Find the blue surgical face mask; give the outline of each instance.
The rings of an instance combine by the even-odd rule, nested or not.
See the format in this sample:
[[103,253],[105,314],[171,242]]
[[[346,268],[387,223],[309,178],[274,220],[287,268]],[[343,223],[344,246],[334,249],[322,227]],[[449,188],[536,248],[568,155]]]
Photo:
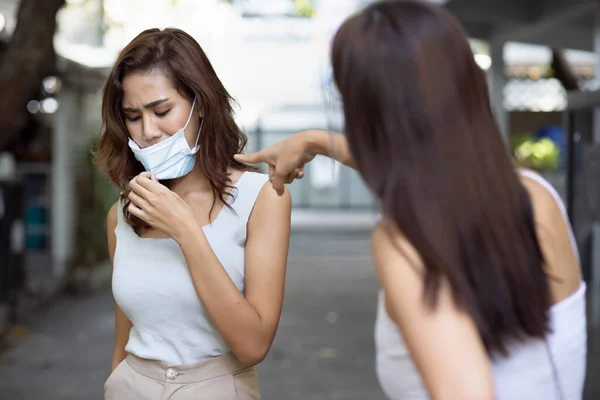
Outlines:
[[140,162],[148,172],[154,172],[158,180],[173,179],[183,177],[191,172],[195,164],[196,154],[199,149],[198,142],[203,122],[203,118],[197,134],[194,147],[190,148],[186,139],[184,132],[194,113],[195,99],[194,99],[191,111],[185,126],[170,137],[154,145],[142,149],[129,137],[128,144],[134,155]]

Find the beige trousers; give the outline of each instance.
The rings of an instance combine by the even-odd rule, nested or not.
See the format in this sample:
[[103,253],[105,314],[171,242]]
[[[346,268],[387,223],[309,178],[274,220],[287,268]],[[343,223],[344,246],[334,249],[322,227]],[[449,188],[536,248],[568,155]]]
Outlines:
[[117,366],[104,385],[105,400],[261,400],[257,371],[253,368],[244,367],[231,352],[209,360],[194,364],[176,366],[157,361],[146,360],[130,355]]

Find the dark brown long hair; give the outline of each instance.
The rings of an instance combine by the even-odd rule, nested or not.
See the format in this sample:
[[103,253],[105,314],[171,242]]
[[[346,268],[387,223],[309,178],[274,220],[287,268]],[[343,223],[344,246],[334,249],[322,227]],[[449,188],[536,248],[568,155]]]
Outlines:
[[352,155],[363,178],[380,202],[385,219],[396,225],[418,252],[423,263],[425,305],[435,308],[441,283],[448,282],[457,306],[470,314],[490,355],[507,352],[509,344],[530,337],[544,338],[549,329],[550,291],[541,250],[536,233],[531,201],[513,166],[492,114],[484,74],[476,63],[466,35],[458,21],[442,7],[418,0],[399,0],[374,3],[346,21],[335,36],[332,53],[335,80],[342,96],[347,136]]
[[204,110],[205,114],[196,161],[201,167],[213,190],[214,196],[213,207],[218,199],[228,206],[226,199],[230,194],[228,167],[239,170],[256,170],[234,160],[233,155],[242,152],[248,140],[236,124],[233,117],[232,98],[219,79],[206,55],[198,43],[186,32],[173,28],[161,29],[151,29],[143,31],[122,50],[103,88],[102,110],[103,130],[95,156],[95,162],[120,189],[125,219],[138,233],[149,226],[145,223],[127,212],[128,203],[129,181],[145,170],[128,147],[128,133],[122,108],[123,91],[122,84],[123,78],[132,72],[160,70],[169,78],[179,93],[191,100],[195,97],[199,106]]

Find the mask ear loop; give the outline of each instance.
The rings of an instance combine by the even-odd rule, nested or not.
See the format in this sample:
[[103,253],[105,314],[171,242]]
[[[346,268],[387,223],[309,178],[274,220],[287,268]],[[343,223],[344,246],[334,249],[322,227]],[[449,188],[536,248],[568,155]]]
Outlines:
[[190,121],[192,116],[194,113],[196,98],[196,96],[193,101],[193,102],[190,114],[189,113],[188,119],[183,129],[184,130],[186,129]]
[[198,148],[199,136],[200,138],[203,123],[204,119],[202,117],[199,129],[197,135],[196,142],[195,140],[194,150]]
[[[195,144],[192,150],[193,151],[197,150],[198,144],[199,139],[204,119],[205,118],[202,118],[195,142]],[[194,115],[195,104],[196,102],[196,97],[194,97],[194,98],[191,111],[187,121],[183,129],[185,131],[191,119],[192,115]]]

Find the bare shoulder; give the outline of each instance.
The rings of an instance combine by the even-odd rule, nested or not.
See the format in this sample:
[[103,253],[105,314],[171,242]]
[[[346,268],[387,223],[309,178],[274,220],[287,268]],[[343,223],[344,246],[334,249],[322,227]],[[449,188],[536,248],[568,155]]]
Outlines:
[[399,232],[395,232],[391,233],[390,230],[389,223],[385,221],[380,221],[376,225],[371,237],[371,245],[373,254],[376,258],[384,253],[387,253],[393,250],[393,240],[401,241],[402,237]]
[[378,267],[387,263],[377,263],[378,260],[382,261],[394,257],[403,262],[409,264],[413,267],[411,273],[415,268],[419,269],[423,266],[421,258],[416,250],[406,238],[397,226],[391,222],[386,220],[381,220],[376,226],[372,234],[371,243],[373,255]]
[[549,182],[540,174],[534,171],[526,169],[520,169],[519,172],[520,181],[527,190],[533,201],[545,203],[546,202],[556,202],[550,190],[554,190]]
[[383,289],[390,288],[390,278],[396,282],[396,284],[403,287],[402,291],[407,293],[405,285],[408,285],[415,296],[420,297],[424,283],[420,274],[423,272],[424,265],[421,257],[415,248],[396,225],[390,221],[383,220],[378,223],[373,232],[371,240],[372,254],[373,256],[376,275],[380,285]]
[[389,222],[384,219],[379,221],[375,227],[371,238],[371,242],[373,250],[386,251],[384,250],[393,245],[393,241],[402,242],[404,238],[400,231]]
[[529,195],[533,209],[536,222],[546,225],[549,223],[559,223],[562,225],[565,217],[564,214],[562,202],[555,190],[548,181],[536,172],[528,170],[520,170],[526,172],[520,174],[520,180],[527,191]]
[[534,172],[521,173],[521,181],[530,197],[534,215],[536,233],[543,253],[548,273],[552,276],[559,277],[559,281],[551,280],[550,283],[555,303],[562,300],[578,289],[581,278],[581,274],[577,251],[574,245],[571,228],[565,212],[563,203],[555,189],[542,177]]
[[285,186],[283,193],[280,195],[273,189],[271,183],[268,181],[263,184],[261,189],[257,198],[255,208],[258,207],[269,209],[272,207],[283,210],[283,211],[288,210],[291,214],[291,196],[288,189]]
[[281,195],[278,195],[276,191],[272,188],[271,183],[268,181],[263,183],[249,218],[249,224],[259,227],[270,225],[271,226],[279,221],[282,221],[289,225],[291,216],[291,196],[286,187]]

